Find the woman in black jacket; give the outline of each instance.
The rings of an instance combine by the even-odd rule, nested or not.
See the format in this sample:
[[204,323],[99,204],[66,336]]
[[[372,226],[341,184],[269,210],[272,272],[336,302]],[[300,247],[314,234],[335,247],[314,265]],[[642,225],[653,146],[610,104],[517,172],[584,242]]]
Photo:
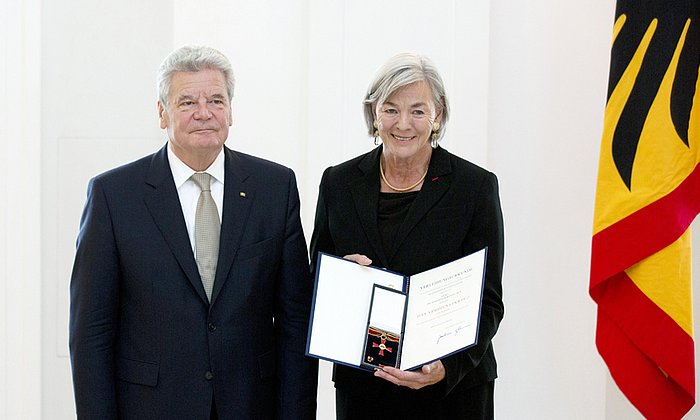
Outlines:
[[449,107],[443,83],[436,69],[426,58],[413,54],[398,54],[384,65],[370,86],[364,102],[365,117],[369,132],[380,145],[368,153],[326,170],[322,177],[311,244],[312,270],[314,272],[319,251],[342,256],[364,265],[370,264],[408,275],[425,271],[488,247],[482,307],[476,345],[410,372],[386,367],[373,373],[335,364],[333,376],[336,390],[337,419],[396,418],[465,419],[493,419],[493,399],[496,362],[491,341],[503,316],[501,277],[503,262],[503,225],[496,175],[450,153],[438,145],[449,116]]

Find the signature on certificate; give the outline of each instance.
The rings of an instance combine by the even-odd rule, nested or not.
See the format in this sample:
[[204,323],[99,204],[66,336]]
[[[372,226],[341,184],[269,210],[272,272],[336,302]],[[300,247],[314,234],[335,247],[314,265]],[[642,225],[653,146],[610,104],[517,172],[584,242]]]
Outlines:
[[458,325],[456,328],[447,330],[443,332],[438,336],[436,345],[437,344],[439,344],[441,340],[442,339],[449,336],[457,336],[459,335],[461,331],[465,330],[471,325],[469,324],[466,325]]

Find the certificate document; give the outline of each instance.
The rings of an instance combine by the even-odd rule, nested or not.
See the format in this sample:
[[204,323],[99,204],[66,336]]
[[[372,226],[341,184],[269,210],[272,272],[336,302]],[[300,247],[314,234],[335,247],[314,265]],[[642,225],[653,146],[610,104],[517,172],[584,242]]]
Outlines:
[[483,249],[452,262],[409,277],[379,268],[361,266],[351,261],[323,253],[319,253],[306,353],[310,356],[364,369],[390,365],[406,370],[414,369],[476,344],[483,289],[486,256],[487,250]]

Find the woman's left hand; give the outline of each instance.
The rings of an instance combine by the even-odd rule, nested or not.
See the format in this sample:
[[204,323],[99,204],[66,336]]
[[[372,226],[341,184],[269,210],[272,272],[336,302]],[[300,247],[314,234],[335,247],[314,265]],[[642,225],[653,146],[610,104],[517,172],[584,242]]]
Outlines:
[[436,383],[445,378],[445,370],[442,362],[439,360],[423,366],[420,371],[404,371],[391,367],[384,367],[376,371],[374,375],[400,386],[405,386],[412,389],[419,389]]

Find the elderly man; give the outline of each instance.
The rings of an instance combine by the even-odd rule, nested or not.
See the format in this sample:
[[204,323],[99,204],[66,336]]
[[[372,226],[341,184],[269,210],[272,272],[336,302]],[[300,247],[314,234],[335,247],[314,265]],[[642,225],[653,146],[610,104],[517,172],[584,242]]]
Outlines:
[[304,356],[309,307],[312,291],[305,241],[300,221],[298,193],[294,173],[290,169],[224,147],[232,121],[233,73],[228,59],[213,48],[187,46],[172,52],[160,66],[158,79],[160,127],[167,131],[168,143],[156,153],[91,179],[79,234],[71,283],[70,344],[77,417],[88,419],[229,419],[315,418],[316,407],[317,362]]

